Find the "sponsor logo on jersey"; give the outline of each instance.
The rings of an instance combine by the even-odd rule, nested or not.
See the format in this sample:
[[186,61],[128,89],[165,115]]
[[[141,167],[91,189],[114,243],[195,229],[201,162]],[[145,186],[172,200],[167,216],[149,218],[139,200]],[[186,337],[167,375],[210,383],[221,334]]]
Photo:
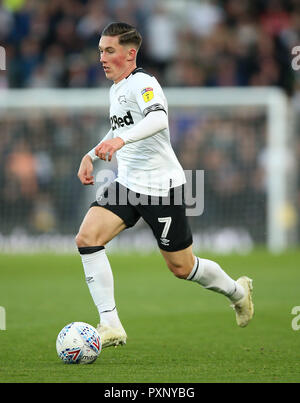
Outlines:
[[118,128],[131,125],[132,124],[134,124],[134,120],[133,119],[130,111],[128,111],[127,114],[122,117],[119,117],[115,115],[111,117],[110,116],[112,130],[116,130]]
[[153,97],[154,96],[153,89],[154,88],[148,87],[146,88],[145,88],[141,91],[143,98],[145,102],[149,102]]

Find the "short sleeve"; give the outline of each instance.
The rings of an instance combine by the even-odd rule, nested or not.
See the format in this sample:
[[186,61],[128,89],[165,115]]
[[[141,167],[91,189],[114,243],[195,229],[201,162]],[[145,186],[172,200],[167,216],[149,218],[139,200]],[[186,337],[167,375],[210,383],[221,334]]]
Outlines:
[[139,73],[134,77],[132,90],[141,111],[145,116],[150,112],[157,110],[162,110],[166,112],[166,101],[161,88],[159,84],[155,78],[147,74]]

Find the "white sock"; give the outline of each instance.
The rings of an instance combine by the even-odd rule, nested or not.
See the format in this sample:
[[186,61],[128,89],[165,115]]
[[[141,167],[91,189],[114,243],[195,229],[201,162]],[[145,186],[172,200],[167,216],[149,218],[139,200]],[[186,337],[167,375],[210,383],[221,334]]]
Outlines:
[[240,299],[244,296],[244,291],[243,287],[226,274],[222,269],[216,262],[206,259],[195,257],[195,263],[193,268],[187,279],[188,280],[196,282],[203,286],[204,288],[226,295],[233,303]]
[[[100,318],[100,323],[114,327],[122,327],[121,323],[119,319],[114,297],[114,283],[113,276],[110,264],[105,252],[105,248],[93,253],[87,253],[81,254],[81,257],[84,269],[87,284],[94,302],[98,310]],[[81,252],[84,248],[80,248]]]

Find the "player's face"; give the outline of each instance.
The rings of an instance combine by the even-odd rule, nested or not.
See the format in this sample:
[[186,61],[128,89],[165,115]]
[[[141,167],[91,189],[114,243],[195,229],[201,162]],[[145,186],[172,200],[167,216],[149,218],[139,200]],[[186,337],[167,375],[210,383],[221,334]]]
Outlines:
[[118,36],[102,36],[99,42],[100,57],[100,61],[103,67],[106,77],[116,83],[120,81],[127,76],[132,68],[133,54],[131,53],[136,51],[128,47],[120,45]]

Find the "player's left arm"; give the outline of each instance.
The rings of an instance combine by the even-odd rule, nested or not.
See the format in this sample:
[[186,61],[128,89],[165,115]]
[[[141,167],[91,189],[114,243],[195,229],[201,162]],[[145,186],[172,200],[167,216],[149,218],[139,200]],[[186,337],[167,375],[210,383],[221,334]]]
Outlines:
[[95,153],[100,159],[105,160],[108,154],[108,161],[111,161],[112,155],[126,144],[138,141],[144,139],[153,135],[168,127],[168,118],[166,112],[163,110],[154,110],[150,112],[140,121],[132,128],[112,139],[104,141],[95,148]]

